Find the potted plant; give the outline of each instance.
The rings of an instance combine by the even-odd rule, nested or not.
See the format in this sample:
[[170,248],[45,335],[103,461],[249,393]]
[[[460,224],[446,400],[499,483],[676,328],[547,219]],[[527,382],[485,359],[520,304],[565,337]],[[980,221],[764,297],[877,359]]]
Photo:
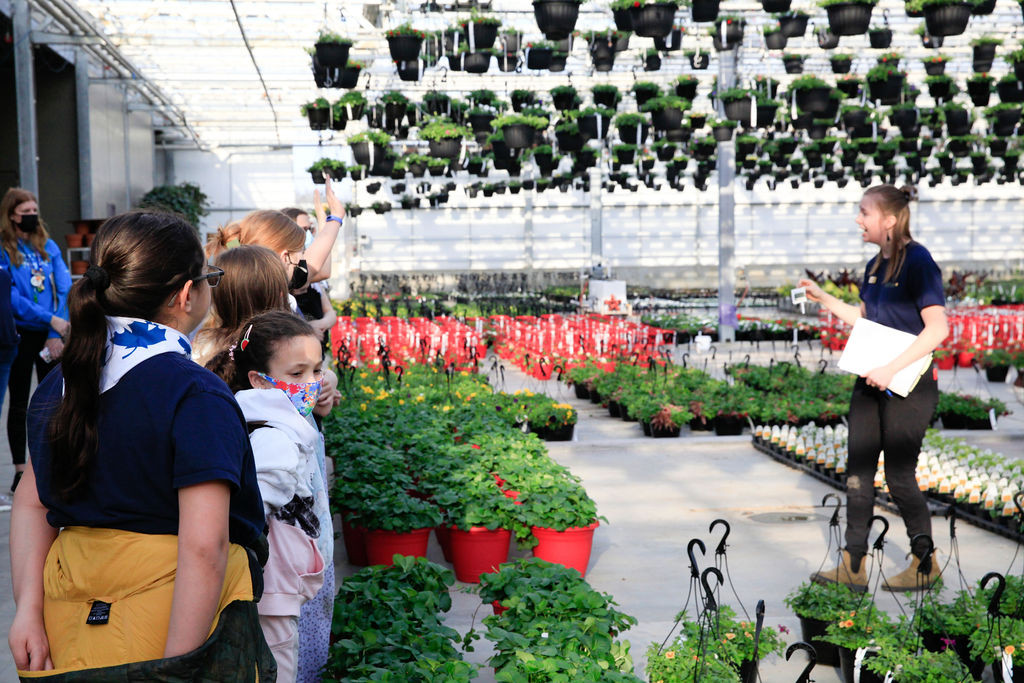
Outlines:
[[790,90],[795,93],[797,106],[802,110],[814,114],[821,114],[827,111],[831,104],[832,88],[822,79],[814,75],[805,75],[793,80],[790,86]]
[[884,62],[877,65],[869,70],[866,75],[870,99],[878,101],[886,105],[892,105],[899,102],[904,81],[906,74],[888,62]]
[[[450,547],[456,578],[467,583],[479,583],[481,574],[495,570],[508,559],[512,529],[520,527],[518,506],[496,486],[492,473],[482,471],[465,471],[452,474],[451,486],[434,494],[436,502],[444,511],[444,525],[448,530]],[[523,537],[528,533],[522,528]]]
[[437,506],[432,503],[410,495],[401,488],[376,492],[374,496],[350,499],[349,521],[362,527],[368,564],[392,566],[394,554],[425,558],[430,532],[441,520],[441,514]]
[[638,107],[642,107],[647,101],[661,94],[661,89],[659,85],[650,81],[636,81],[630,89],[633,93]]
[[992,87],[996,79],[986,73],[977,73],[968,77],[966,85],[968,94],[975,106],[987,106],[990,100]]
[[805,34],[809,18],[809,14],[801,10],[792,10],[778,17],[779,24],[783,33],[789,38],[797,37],[801,37]]
[[836,52],[831,55],[829,59],[833,74],[845,74],[850,72],[854,55],[850,53],[846,53]]
[[892,40],[892,31],[889,27],[879,28],[875,28],[869,29],[868,33],[870,46],[875,49],[886,49],[890,47]]
[[446,159],[454,159],[458,157],[461,151],[462,141],[470,135],[468,128],[455,124],[450,118],[438,117],[432,120],[426,125],[419,129],[419,138],[429,141],[429,153],[431,157]]
[[536,101],[536,95],[534,91],[525,89],[515,89],[510,94],[510,98],[512,107],[515,112],[521,112],[524,106],[528,106],[533,105]]
[[819,0],[819,6],[824,7],[828,15],[829,29],[835,36],[842,36],[857,35],[866,33],[869,27],[872,11],[878,0]]
[[631,144],[641,145],[647,136],[649,127],[646,116],[640,113],[624,113],[616,116],[614,120],[614,124],[618,130],[619,136],[622,141]]
[[569,37],[575,28],[580,6],[586,0],[533,0],[534,15],[539,29],[551,41],[563,40]]
[[331,111],[331,106],[327,99],[321,97],[301,105],[300,109],[302,114],[308,118],[310,128],[313,130],[325,130],[330,127]]
[[718,142],[727,142],[731,140],[739,122],[727,119],[722,120],[716,119],[711,122],[712,134],[713,138]]
[[987,72],[991,70],[997,48],[1003,41],[1001,39],[991,35],[982,35],[971,40],[972,52],[972,67],[975,73],[980,73]]
[[391,139],[388,134],[378,130],[368,130],[348,138],[348,142],[352,150],[355,159],[357,163],[373,171],[375,166],[385,157],[385,153]]
[[828,666],[839,666],[838,647],[822,640],[828,625],[839,620],[840,614],[847,614],[858,607],[861,597],[845,585],[837,583],[823,584],[804,582],[785,598],[785,603],[799,619],[801,630],[801,640],[811,644],[815,648],[818,663]]
[[859,649],[871,647],[890,636],[894,635],[895,625],[886,613],[876,608],[873,603],[868,602],[857,608],[841,614],[838,620],[831,623],[826,627],[826,633],[820,639],[838,647],[840,664],[845,681],[855,680],[858,659],[860,659],[860,680],[865,681],[866,668],[864,663],[869,657],[877,656],[877,652],[867,651],[861,659],[856,656]]
[[637,37],[664,38],[672,31],[676,11],[683,4],[682,0],[619,0],[613,3],[613,9],[628,9],[630,16],[629,21],[631,30]]
[[647,49],[645,53],[644,64],[644,71],[658,71],[661,67],[661,57],[658,48],[653,47]]
[[527,68],[537,70],[549,69],[554,53],[554,44],[547,41],[536,41],[527,43],[525,53]]
[[581,102],[576,89],[572,86],[566,85],[564,86],[557,86],[551,89],[552,102],[555,108],[560,111],[564,111],[577,108]]
[[542,130],[548,126],[548,120],[540,117],[514,113],[504,115],[496,119],[493,123],[494,128],[501,131],[505,145],[509,148],[517,150],[534,145],[535,131]]
[[803,73],[803,69],[804,55],[793,53],[783,53],[782,60],[784,68],[787,74],[798,74]]
[[923,12],[927,34],[936,37],[942,37],[963,34],[972,14],[973,7],[977,3],[960,0],[913,0],[913,6]]
[[350,203],[346,203],[345,207],[347,216],[354,218],[358,217],[362,213],[363,209],[358,204]]
[[[745,19],[737,15],[721,15],[709,31],[715,50],[720,51],[736,48],[743,40]],[[720,35],[722,30],[724,30],[724,35]]]
[[379,215],[381,215],[390,211],[392,207],[390,202],[384,201],[380,201],[370,204],[373,211]]
[[684,114],[690,106],[690,102],[674,95],[666,95],[652,98],[646,101],[641,108],[642,112],[651,114],[652,124],[656,130],[672,130],[681,128]]
[[474,7],[469,18],[461,20],[459,24],[472,50],[491,49],[496,41],[499,28],[502,23],[501,19],[495,16],[480,14]]
[[766,48],[772,50],[781,50],[785,48],[787,44],[788,38],[782,29],[779,23],[767,24],[762,28],[762,33],[764,37]]
[[321,30],[315,44],[315,54],[317,63],[322,67],[330,69],[344,69],[348,62],[348,57],[353,41],[327,30]]
[[427,169],[431,177],[438,177],[443,176],[451,161],[448,157],[432,157],[427,160]]
[[413,62],[418,59],[421,47],[426,35],[424,31],[413,28],[410,23],[404,23],[385,32],[391,57],[394,62]]

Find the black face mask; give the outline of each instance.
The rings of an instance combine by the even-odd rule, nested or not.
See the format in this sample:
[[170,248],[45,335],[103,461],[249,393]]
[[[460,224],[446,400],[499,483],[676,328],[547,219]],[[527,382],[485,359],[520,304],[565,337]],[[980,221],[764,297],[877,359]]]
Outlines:
[[38,231],[39,223],[39,217],[35,214],[26,214],[21,217],[21,224],[14,224],[26,234],[32,234]]
[[289,286],[289,291],[294,291],[302,288],[308,283],[308,269],[306,260],[302,259],[298,263],[294,265]]

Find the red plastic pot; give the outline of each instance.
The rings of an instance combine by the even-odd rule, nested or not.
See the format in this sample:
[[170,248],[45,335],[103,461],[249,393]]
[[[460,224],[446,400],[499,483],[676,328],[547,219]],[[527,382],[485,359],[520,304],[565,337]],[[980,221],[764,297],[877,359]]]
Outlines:
[[585,577],[591,554],[594,533],[599,524],[597,520],[587,527],[576,527],[561,531],[534,526],[531,531],[538,540],[538,544],[533,550],[534,557],[575,569]]
[[509,609],[509,608],[502,606],[500,600],[496,600],[492,602],[492,608],[494,615],[499,616]]
[[365,543],[367,559],[371,565],[393,566],[393,556],[397,554],[418,557],[426,557],[430,527],[406,532],[398,532],[387,530],[365,530]]
[[975,357],[975,352],[963,351],[957,352],[957,365],[962,368],[970,368]]
[[349,513],[342,513],[342,526],[344,543],[349,563],[356,566],[367,566],[368,562],[365,545],[365,530],[360,527],[349,522]]
[[499,565],[508,560],[511,537],[511,531],[506,529],[489,530],[484,527],[473,527],[468,531],[454,527],[450,527],[450,538],[452,562],[457,580],[467,583],[479,583],[481,574],[496,571]]
[[943,358],[936,359],[935,363],[938,369],[943,370],[952,370],[956,362],[956,357],[951,354]]

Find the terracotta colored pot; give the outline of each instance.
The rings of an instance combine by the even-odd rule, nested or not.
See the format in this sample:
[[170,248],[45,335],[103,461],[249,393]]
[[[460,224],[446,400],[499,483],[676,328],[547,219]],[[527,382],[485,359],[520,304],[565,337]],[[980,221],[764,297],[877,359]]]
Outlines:
[[86,271],[89,265],[89,261],[70,261],[70,271],[72,275],[83,275]]
[[78,248],[82,247],[85,235],[77,233],[65,235],[66,240],[69,248]]

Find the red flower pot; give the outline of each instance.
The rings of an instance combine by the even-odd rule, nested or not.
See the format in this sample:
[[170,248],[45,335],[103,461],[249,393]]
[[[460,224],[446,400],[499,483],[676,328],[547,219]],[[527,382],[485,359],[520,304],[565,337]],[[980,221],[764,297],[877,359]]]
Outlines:
[[970,368],[975,357],[975,352],[965,351],[961,351],[957,353],[957,358],[956,358],[958,366],[962,368]]
[[393,565],[393,556],[397,554],[418,557],[426,557],[430,527],[406,532],[398,532],[386,530],[368,530],[364,531],[367,561],[372,565]]
[[342,525],[344,542],[349,563],[356,566],[367,566],[368,562],[365,545],[365,530],[349,521],[349,513],[342,513]]
[[533,555],[538,558],[577,570],[581,575],[585,577],[591,554],[594,532],[599,525],[599,521],[594,521],[591,525],[584,527],[575,527],[560,531],[534,526],[531,531],[538,540],[538,544],[533,550]]
[[499,565],[508,560],[511,537],[511,531],[507,529],[488,530],[484,527],[472,527],[469,531],[450,527],[450,537],[452,561],[456,577],[460,581],[467,583],[479,583],[481,574],[496,571]]
[[951,354],[943,358],[935,359],[936,366],[941,370],[952,370],[956,362],[956,357]]

